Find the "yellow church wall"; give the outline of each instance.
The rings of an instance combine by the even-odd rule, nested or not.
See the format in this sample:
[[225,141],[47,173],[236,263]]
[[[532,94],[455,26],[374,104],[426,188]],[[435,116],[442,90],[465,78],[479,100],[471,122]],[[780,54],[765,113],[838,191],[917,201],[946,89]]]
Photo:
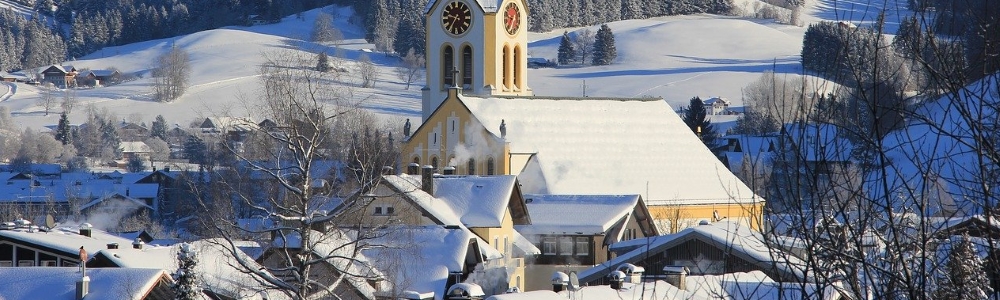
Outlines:
[[439,162],[438,171],[452,163],[456,168],[456,174],[469,174],[467,164],[469,157],[475,159],[475,175],[487,175],[487,162],[490,157],[494,158],[495,175],[507,174],[510,166],[507,145],[487,131],[479,122],[472,118],[471,114],[468,110],[457,98],[457,94],[454,89],[442,104],[413,134],[404,144],[401,149],[402,161],[406,164],[412,163],[416,157],[420,165],[432,165],[432,158],[437,157]]
[[748,224],[755,230],[760,230],[762,222],[762,214],[764,202],[752,204],[718,204],[696,205],[648,205],[648,209],[654,220],[660,227],[660,234],[667,234],[674,233],[688,227],[697,225],[702,220],[707,220],[712,221],[714,216],[714,212],[718,212],[719,217],[730,221],[734,220]]

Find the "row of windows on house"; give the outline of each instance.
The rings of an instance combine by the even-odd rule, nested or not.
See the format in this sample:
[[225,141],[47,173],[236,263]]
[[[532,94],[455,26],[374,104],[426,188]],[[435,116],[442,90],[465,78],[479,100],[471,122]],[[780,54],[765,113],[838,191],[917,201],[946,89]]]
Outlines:
[[[486,175],[496,175],[496,164],[495,159],[491,157],[487,159],[486,168]],[[470,158],[467,162],[466,169],[468,175],[477,175],[476,171],[477,171],[475,159]],[[439,170],[439,161],[436,156],[432,156],[430,163],[434,170]],[[412,162],[420,166],[420,157],[414,157]]]
[[590,254],[590,245],[588,237],[544,237],[542,240],[542,255],[553,255],[576,256],[585,256]]
[[[504,46],[502,53],[502,61],[503,89],[508,91],[516,89],[523,86],[521,73],[523,71],[519,63],[523,55],[522,47],[518,46]],[[453,70],[455,70],[455,56],[454,49],[449,45],[445,45],[443,50],[442,67],[441,73],[443,76],[443,89],[456,85],[456,79]],[[458,77],[461,78],[461,83],[464,88],[471,88],[473,83],[473,50],[471,46],[465,44],[462,48],[461,68]]]

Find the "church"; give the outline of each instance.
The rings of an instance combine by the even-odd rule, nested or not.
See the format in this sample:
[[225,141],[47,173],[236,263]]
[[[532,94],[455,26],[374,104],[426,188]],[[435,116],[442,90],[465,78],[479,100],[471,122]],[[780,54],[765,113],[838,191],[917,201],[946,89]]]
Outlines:
[[524,194],[623,195],[641,195],[663,233],[675,232],[703,221],[743,220],[758,228],[764,201],[727,169],[683,123],[680,117],[662,98],[547,97],[535,95],[529,86],[527,74],[527,0],[432,0],[426,8],[426,84],[422,89],[422,123],[411,132],[408,119],[401,154],[403,164],[431,165],[438,170],[453,166],[456,174],[481,175],[517,175]]

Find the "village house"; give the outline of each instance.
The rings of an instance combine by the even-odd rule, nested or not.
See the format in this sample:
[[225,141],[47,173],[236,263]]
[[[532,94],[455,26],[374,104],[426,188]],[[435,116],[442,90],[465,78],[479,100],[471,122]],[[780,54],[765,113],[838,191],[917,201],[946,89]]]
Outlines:
[[75,79],[78,74],[77,69],[70,65],[65,66],[57,65],[52,65],[42,70],[42,83],[50,83],[61,88],[69,88],[75,86]]
[[703,101],[704,107],[707,115],[718,115],[729,114],[729,110],[730,102],[724,98],[718,97],[712,97]]
[[28,299],[73,300],[83,299],[92,300],[113,300],[126,299],[149,300],[166,300],[174,298],[174,293],[171,287],[175,282],[167,271],[160,269],[140,269],[126,268],[88,269],[85,278],[79,268],[61,267],[25,267],[23,268],[0,268],[0,278],[5,278],[5,284],[0,285],[0,299]]
[[639,195],[557,195],[530,194],[524,195],[529,214],[533,220],[532,224],[515,226],[518,232],[525,236],[536,246],[541,249],[541,253],[530,258],[526,272],[526,285],[523,290],[536,290],[548,288],[548,280],[554,272],[582,271],[613,258],[614,254],[609,247],[615,243],[628,240],[657,236],[658,232],[652,218],[644,203]]

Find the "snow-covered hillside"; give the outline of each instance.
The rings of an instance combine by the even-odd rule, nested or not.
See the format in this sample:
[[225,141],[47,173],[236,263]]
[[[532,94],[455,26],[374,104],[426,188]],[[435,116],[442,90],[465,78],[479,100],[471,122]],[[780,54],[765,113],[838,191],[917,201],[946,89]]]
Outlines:
[[[648,96],[662,97],[675,108],[686,104],[692,96],[729,98],[737,106],[741,105],[741,89],[765,70],[793,74],[801,73],[799,58],[802,36],[806,28],[775,23],[771,21],[712,15],[693,15],[613,22],[609,24],[616,36],[619,60],[609,66],[574,66],[528,70],[529,84],[537,95],[582,96],[586,81],[586,94],[594,96],[635,97]],[[335,24],[346,36],[339,51],[331,45],[320,45],[307,41],[314,18],[321,10],[306,11],[301,19],[291,16],[276,24],[247,27],[230,27],[171,38],[106,48],[66,64],[81,68],[101,69],[115,67],[126,73],[140,73],[145,78],[115,86],[75,91],[82,108],[91,104],[100,109],[106,108],[123,118],[133,116],[149,122],[158,114],[164,115],[169,122],[184,126],[197,118],[221,114],[245,115],[242,100],[253,97],[259,87],[258,66],[265,61],[262,54],[278,51],[290,51],[313,57],[321,50],[330,54],[343,53],[345,67],[350,68],[359,56],[373,47],[364,41],[362,29],[348,23],[349,9],[325,8],[335,16]],[[397,58],[370,52],[371,58],[380,68],[379,80],[372,89],[355,88],[354,98],[365,99],[364,107],[393,120],[420,118],[419,83],[407,91],[393,71]],[[191,86],[182,98],[170,103],[158,103],[150,100],[151,82],[148,73],[153,61],[171,47],[181,47],[188,51],[192,60]],[[23,126],[39,129],[57,123],[59,109],[45,117],[38,102],[39,92],[35,86],[18,84],[15,94],[0,104],[10,108],[15,119]],[[803,21],[814,22],[818,20],[848,18],[858,23],[871,22],[876,14],[859,12],[869,7],[858,1],[816,0],[804,10]],[[562,29],[545,33],[532,33],[529,56],[555,59]],[[75,109],[70,117],[72,123],[84,122],[86,109]],[[897,24],[900,12],[888,15],[887,24]],[[888,0],[885,9],[905,3],[900,0]],[[344,81],[358,82],[350,77]]]

